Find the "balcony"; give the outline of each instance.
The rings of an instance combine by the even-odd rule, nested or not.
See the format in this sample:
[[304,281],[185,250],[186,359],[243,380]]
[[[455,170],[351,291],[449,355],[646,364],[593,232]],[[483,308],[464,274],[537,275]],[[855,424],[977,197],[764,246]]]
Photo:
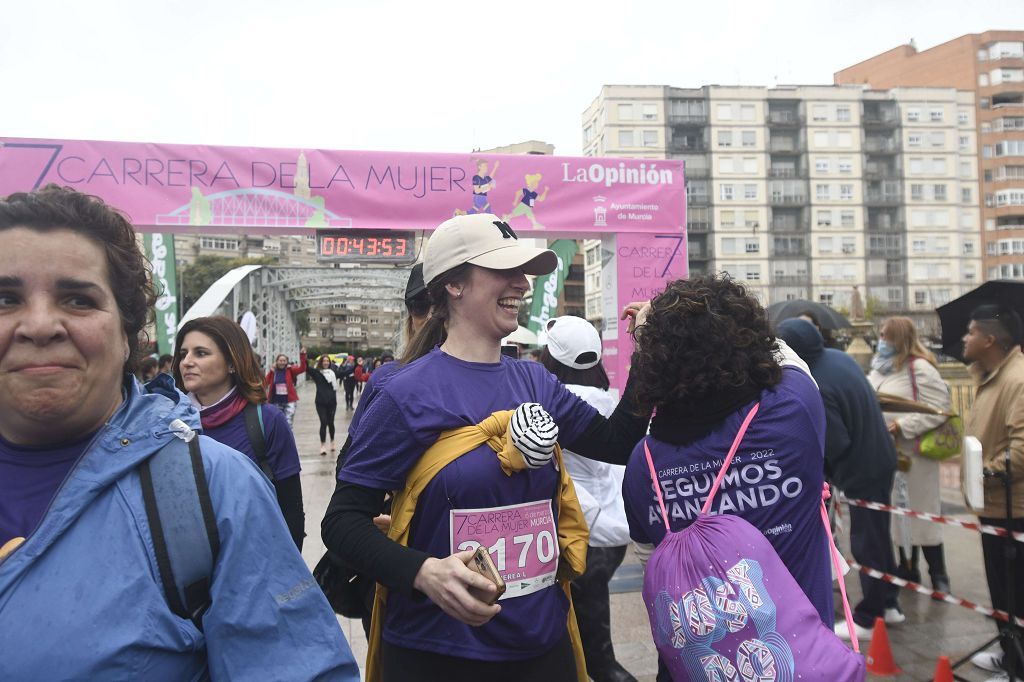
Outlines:
[[701,153],[706,152],[708,148],[706,144],[703,140],[686,140],[672,139],[669,149],[672,153]]
[[709,194],[703,194],[687,193],[687,206],[706,206],[710,204]]
[[905,230],[905,222],[901,221],[893,221],[886,223],[867,223],[867,231],[878,232],[901,232]]
[[862,123],[863,127],[876,129],[889,128],[895,128],[899,126],[900,120],[898,115],[895,111],[885,112],[871,112],[865,111],[862,118]]
[[886,285],[891,284],[895,285],[904,283],[904,279],[905,275],[901,273],[889,273],[885,274],[870,274],[866,275],[867,283],[869,285]]
[[766,117],[766,124],[773,127],[799,127],[803,125],[804,121],[804,117],[795,111],[769,111]]
[[689,261],[703,261],[713,259],[713,248],[709,246],[702,249],[688,250],[687,257]]
[[904,256],[904,249],[902,245],[888,246],[874,246],[868,245],[868,257],[887,258],[899,258]]
[[782,222],[772,222],[770,225],[770,229],[772,233],[805,233],[809,231],[809,223],[805,221],[797,222],[792,222],[784,221]]
[[684,174],[686,178],[705,178],[710,175],[710,171],[708,167],[704,166],[692,166],[686,165],[684,168]]
[[868,189],[864,195],[864,204],[874,206],[891,205],[899,205],[903,203],[902,193],[898,192],[884,192]]
[[797,195],[775,194],[774,193],[769,196],[769,204],[773,206],[800,205],[807,204],[808,200],[806,195]]
[[895,180],[901,177],[895,168],[873,166],[869,165],[864,167],[864,178],[870,180]]
[[710,232],[710,221],[687,221],[686,228],[687,232],[691,234],[698,234]]
[[668,117],[668,122],[670,126],[702,126],[707,124],[708,120],[707,114],[670,114]]
[[808,176],[805,168],[776,167],[778,168],[769,168],[769,177],[776,178],[800,178]]
[[897,140],[890,138],[866,138],[864,141],[864,151],[871,153],[893,154],[899,152],[900,146]]
[[768,148],[770,153],[780,153],[797,154],[803,152],[805,146],[801,140],[797,140],[786,138],[774,138],[769,140]]
[[806,286],[810,284],[810,275],[806,274],[790,275],[774,275],[771,280],[773,285],[784,286]]
[[773,248],[771,256],[775,258],[781,258],[798,257],[805,258],[809,256],[809,249],[806,245],[802,247]]

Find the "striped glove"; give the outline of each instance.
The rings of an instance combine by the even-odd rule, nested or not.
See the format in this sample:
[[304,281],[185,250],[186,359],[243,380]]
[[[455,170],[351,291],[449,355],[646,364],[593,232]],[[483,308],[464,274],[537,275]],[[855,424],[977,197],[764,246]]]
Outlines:
[[510,437],[514,446],[520,451],[528,467],[535,469],[543,467],[552,459],[555,445],[558,439],[558,426],[539,403],[523,403],[515,410],[509,422]]

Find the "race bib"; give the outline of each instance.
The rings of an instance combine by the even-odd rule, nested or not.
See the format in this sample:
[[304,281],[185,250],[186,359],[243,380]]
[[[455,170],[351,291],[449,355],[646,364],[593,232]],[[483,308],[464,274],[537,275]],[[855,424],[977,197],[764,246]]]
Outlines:
[[551,500],[533,502],[485,509],[454,509],[450,511],[451,552],[474,550],[481,546],[487,547],[493,561],[508,587],[501,600],[523,596],[554,585],[559,557],[558,541]]
[[275,394],[278,396],[288,396],[287,383],[276,383],[275,386]]

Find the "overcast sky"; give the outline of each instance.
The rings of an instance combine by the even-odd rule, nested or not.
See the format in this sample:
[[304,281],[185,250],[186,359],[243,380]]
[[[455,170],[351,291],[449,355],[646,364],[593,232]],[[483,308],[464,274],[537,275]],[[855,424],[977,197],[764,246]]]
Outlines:
[[536,138],[555,144],[556,154],[577,155],[581,150],[581,114],[604,84],[663,84],[690,87],[706,84],[828,84],[834,71],[914,39],[921,50],[964,34],[992,29],[1024,29],[1024,0],[843,0],[608,2],[507,2],[289,0],[53,1],[23,2],[5,0],[0,23],[0,135],[12,136],[311,148],[462,152]]

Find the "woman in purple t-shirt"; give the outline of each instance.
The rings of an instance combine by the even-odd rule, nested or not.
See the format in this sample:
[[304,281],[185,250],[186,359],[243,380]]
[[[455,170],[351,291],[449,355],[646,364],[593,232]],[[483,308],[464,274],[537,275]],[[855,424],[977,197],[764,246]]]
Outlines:
[[[745,415],[756,401],[761,403],[716,497],[711,513],[739,515],[763,532],[829,628],[834,619],[827,539],[818,513],[824,477],[824,404],[811,377],[784,356],[771,332],[764,309],[744,288],[726,276],[703,275],[670,283],[666,290],[652,301],[650,314],[637,334],[637,350],[631,372],[638,383],[637,400],[656,410],[648,442],[673,531],[681,531],[695,520]],[[642,445],[637,444],[626,470],[622,491],[631,535],[643,560],[663,538],[665,530]]]
[[[432,316],[408,347],[402,363],[379,388],[351,436],[351,446],[339,475],[339,484],[322,525],[325,544],[336,557],[390,589],[383,618],[381,662],[383,680],[579,680],[567,631],[568,600],[556,581],[558,519],[555,510],[560,477],[549,457],[510,477],[503,472],[494,451],[484,444],[444,466],[421,492],[410,527],[408,547],[398,545],[377,530],[371,520],[380,512],[386,491],[404,487],[410,470],[443,431],[478,424],[496,411],[513,410],[525,403],[539,403],[559,427],[559,440],[578,453],[622,463],[646,429],[648,418],[635,407],[629,385],[617,410],[607,419],[564,387],[538,363],[516,361],[500,354],[500,341],[518,327],[518,312],[530,284],[524,275],[550,273],[557,264],[552,251],[521,246],[510,229],[494,215],[458,216],[438,226],[425,250],[423,273],[432,305]],[[467,568],[474,544],[488,547],[509,588],[495,606],[470,594],[470,587],[493,596],[494,586]]]

